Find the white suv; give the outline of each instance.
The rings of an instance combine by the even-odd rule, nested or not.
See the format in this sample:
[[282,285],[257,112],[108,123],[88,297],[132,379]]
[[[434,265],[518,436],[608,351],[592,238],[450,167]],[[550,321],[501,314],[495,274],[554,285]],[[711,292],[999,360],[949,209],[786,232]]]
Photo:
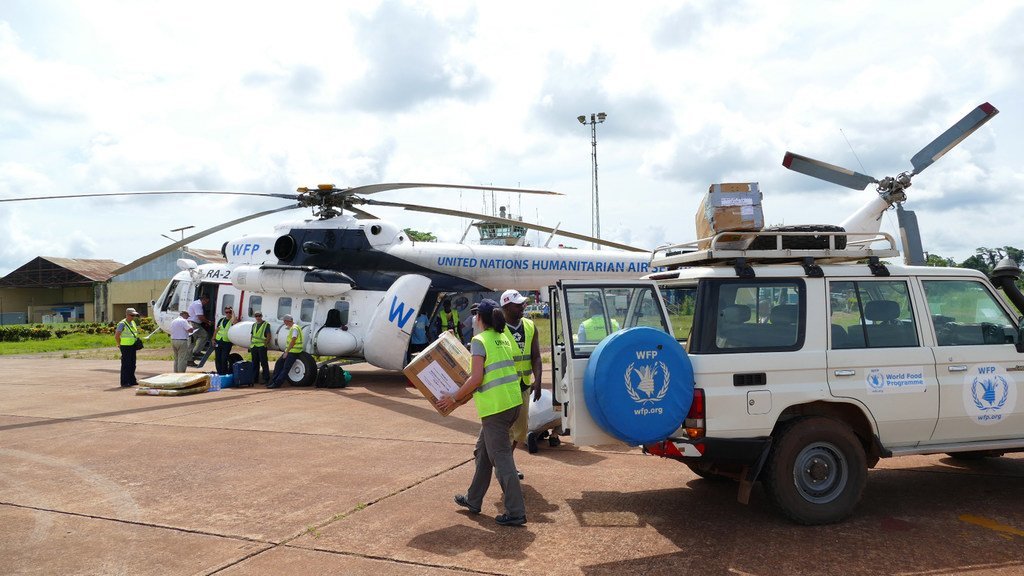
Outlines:
[[[555,402],[562,405],[563,430],[578,446],[621,442],[642,446],[647,453],[680,460],[702,477],[731,477],[740,480],[740,501],[747,502],[753,482],[761,481],[771,501],[790,518],[805,525],[839,521],[852,513],[866,483],[867,469],[885,457],[914,454],[948,453],[955,458],[979,458],[1024,450],[1024,399],[1017,399],[1024,376],[1024,349],[1020,319],[983,274],[966,269],[893,265],[879,260],[900,255],[888,234],[883,249],[837,248],[839,233],[828,233],[825,249],[784,249],[782,240],[771,250],[695,250],[696,245],[657,251],[651,265],[664,269],[640,281],[597,282],[565,281],[551,288]],[[1021,270],[1005,264],[996,279],[1017,308],[1024,308],[1024,299],[1012,283]]]

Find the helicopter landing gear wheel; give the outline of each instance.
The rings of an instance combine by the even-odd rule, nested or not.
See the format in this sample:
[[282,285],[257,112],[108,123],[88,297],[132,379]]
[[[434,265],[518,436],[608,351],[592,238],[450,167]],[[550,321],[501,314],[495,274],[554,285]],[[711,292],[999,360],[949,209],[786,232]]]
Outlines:
[[[289,371],[286,375],[286,379],[291,387],[306,387],[311,386],[315,383],[318,369],[315,361],[309,353],[301,352]],[[284,361],[280,357],[275,363],[274,373],[278,373],[278,367]]]

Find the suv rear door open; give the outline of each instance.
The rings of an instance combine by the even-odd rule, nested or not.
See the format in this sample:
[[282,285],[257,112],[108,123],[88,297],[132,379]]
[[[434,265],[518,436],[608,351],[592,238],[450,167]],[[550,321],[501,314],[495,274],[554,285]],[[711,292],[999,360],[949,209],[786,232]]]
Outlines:
[[602,429],[589,414],[584,396],[584,378],[590,356],[607,337],[619,331],[637,327],[653,328],[674,338],[665,307],[657,288],[652,281],[613,281],[598,283],[582,281],[562,281],[549,289],[552,315],[551,326],[553,363],[552,368],[554,400],[562,405],[562,428],[577,446],[608,444],[622,442]]

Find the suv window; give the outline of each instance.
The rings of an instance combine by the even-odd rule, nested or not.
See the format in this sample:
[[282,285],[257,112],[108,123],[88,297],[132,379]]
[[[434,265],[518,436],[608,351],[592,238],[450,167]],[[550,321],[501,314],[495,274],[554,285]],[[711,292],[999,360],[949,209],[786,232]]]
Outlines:
[[588,357],[601,341],[609,335],[622,329],[643,326],[653,327],[668,332],[668,327],[663,324],[660,311],[654,290],[649,286],[642,287],[571,287],[566,289],[565,305],[568,322],[573,331],[572,346],[572,354],[574,358]]
[[831,347],[835,349],[901,347],[915,347],[919,345],[916,323],[910,303],[909,291],[906,281],[835,281],[830,284]]
[[682,286],[666,287],[659,287],[664,303],[666,307],[673,332],[677,340],[683,343],[687,342],[690,338],[696,307],[696,300],[697,290],[696,286]]
[[924,289],[938,346],[954,346],[1015,343],[1018,336],[1012,320],[999,305],[993,296],[980,282],[968,280],[926,280],[922,282]]
[[696,351],[714,353],[733,353],[763,351],[790,351],[802,348],[805,331],[804,323],[806,303],[805,286],[801,279],[767,279],[763,280],[718,280],[705,282],[703,289],[710,304],[707,308],[701,307],[704,314],[710,313],[714,315],[713,321],[702,320],[700,324],[706,327],[701,336],[701,342],[692,348]]

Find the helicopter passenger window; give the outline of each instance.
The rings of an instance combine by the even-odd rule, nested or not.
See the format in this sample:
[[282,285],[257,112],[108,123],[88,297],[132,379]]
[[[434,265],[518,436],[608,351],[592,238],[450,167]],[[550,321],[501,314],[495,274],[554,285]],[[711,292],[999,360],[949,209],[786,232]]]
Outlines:
[[216,311],[218,313],[215,316],[223,312],[224,309],[229,308],[234,308],[235,294],[226,294],[223,295],[220,309]]
[[314,299],[302,299],[300,307],[300,322],[309,322],[312,320],[314,308]]
[[290,314],[291,310],[292,303],[292,299],[289,297],[282,297],[278,299],[277,314],[277,319],[282,319],[286,315]]
[[334,309],[339,311],[340,316],[339,325],[347,325],[349,321],[349,302],[343,300],[335,301]]
[[254,295],[250,297],[249,302],[248,316],[252,318],[256,312],[262,312],[262,296]]

